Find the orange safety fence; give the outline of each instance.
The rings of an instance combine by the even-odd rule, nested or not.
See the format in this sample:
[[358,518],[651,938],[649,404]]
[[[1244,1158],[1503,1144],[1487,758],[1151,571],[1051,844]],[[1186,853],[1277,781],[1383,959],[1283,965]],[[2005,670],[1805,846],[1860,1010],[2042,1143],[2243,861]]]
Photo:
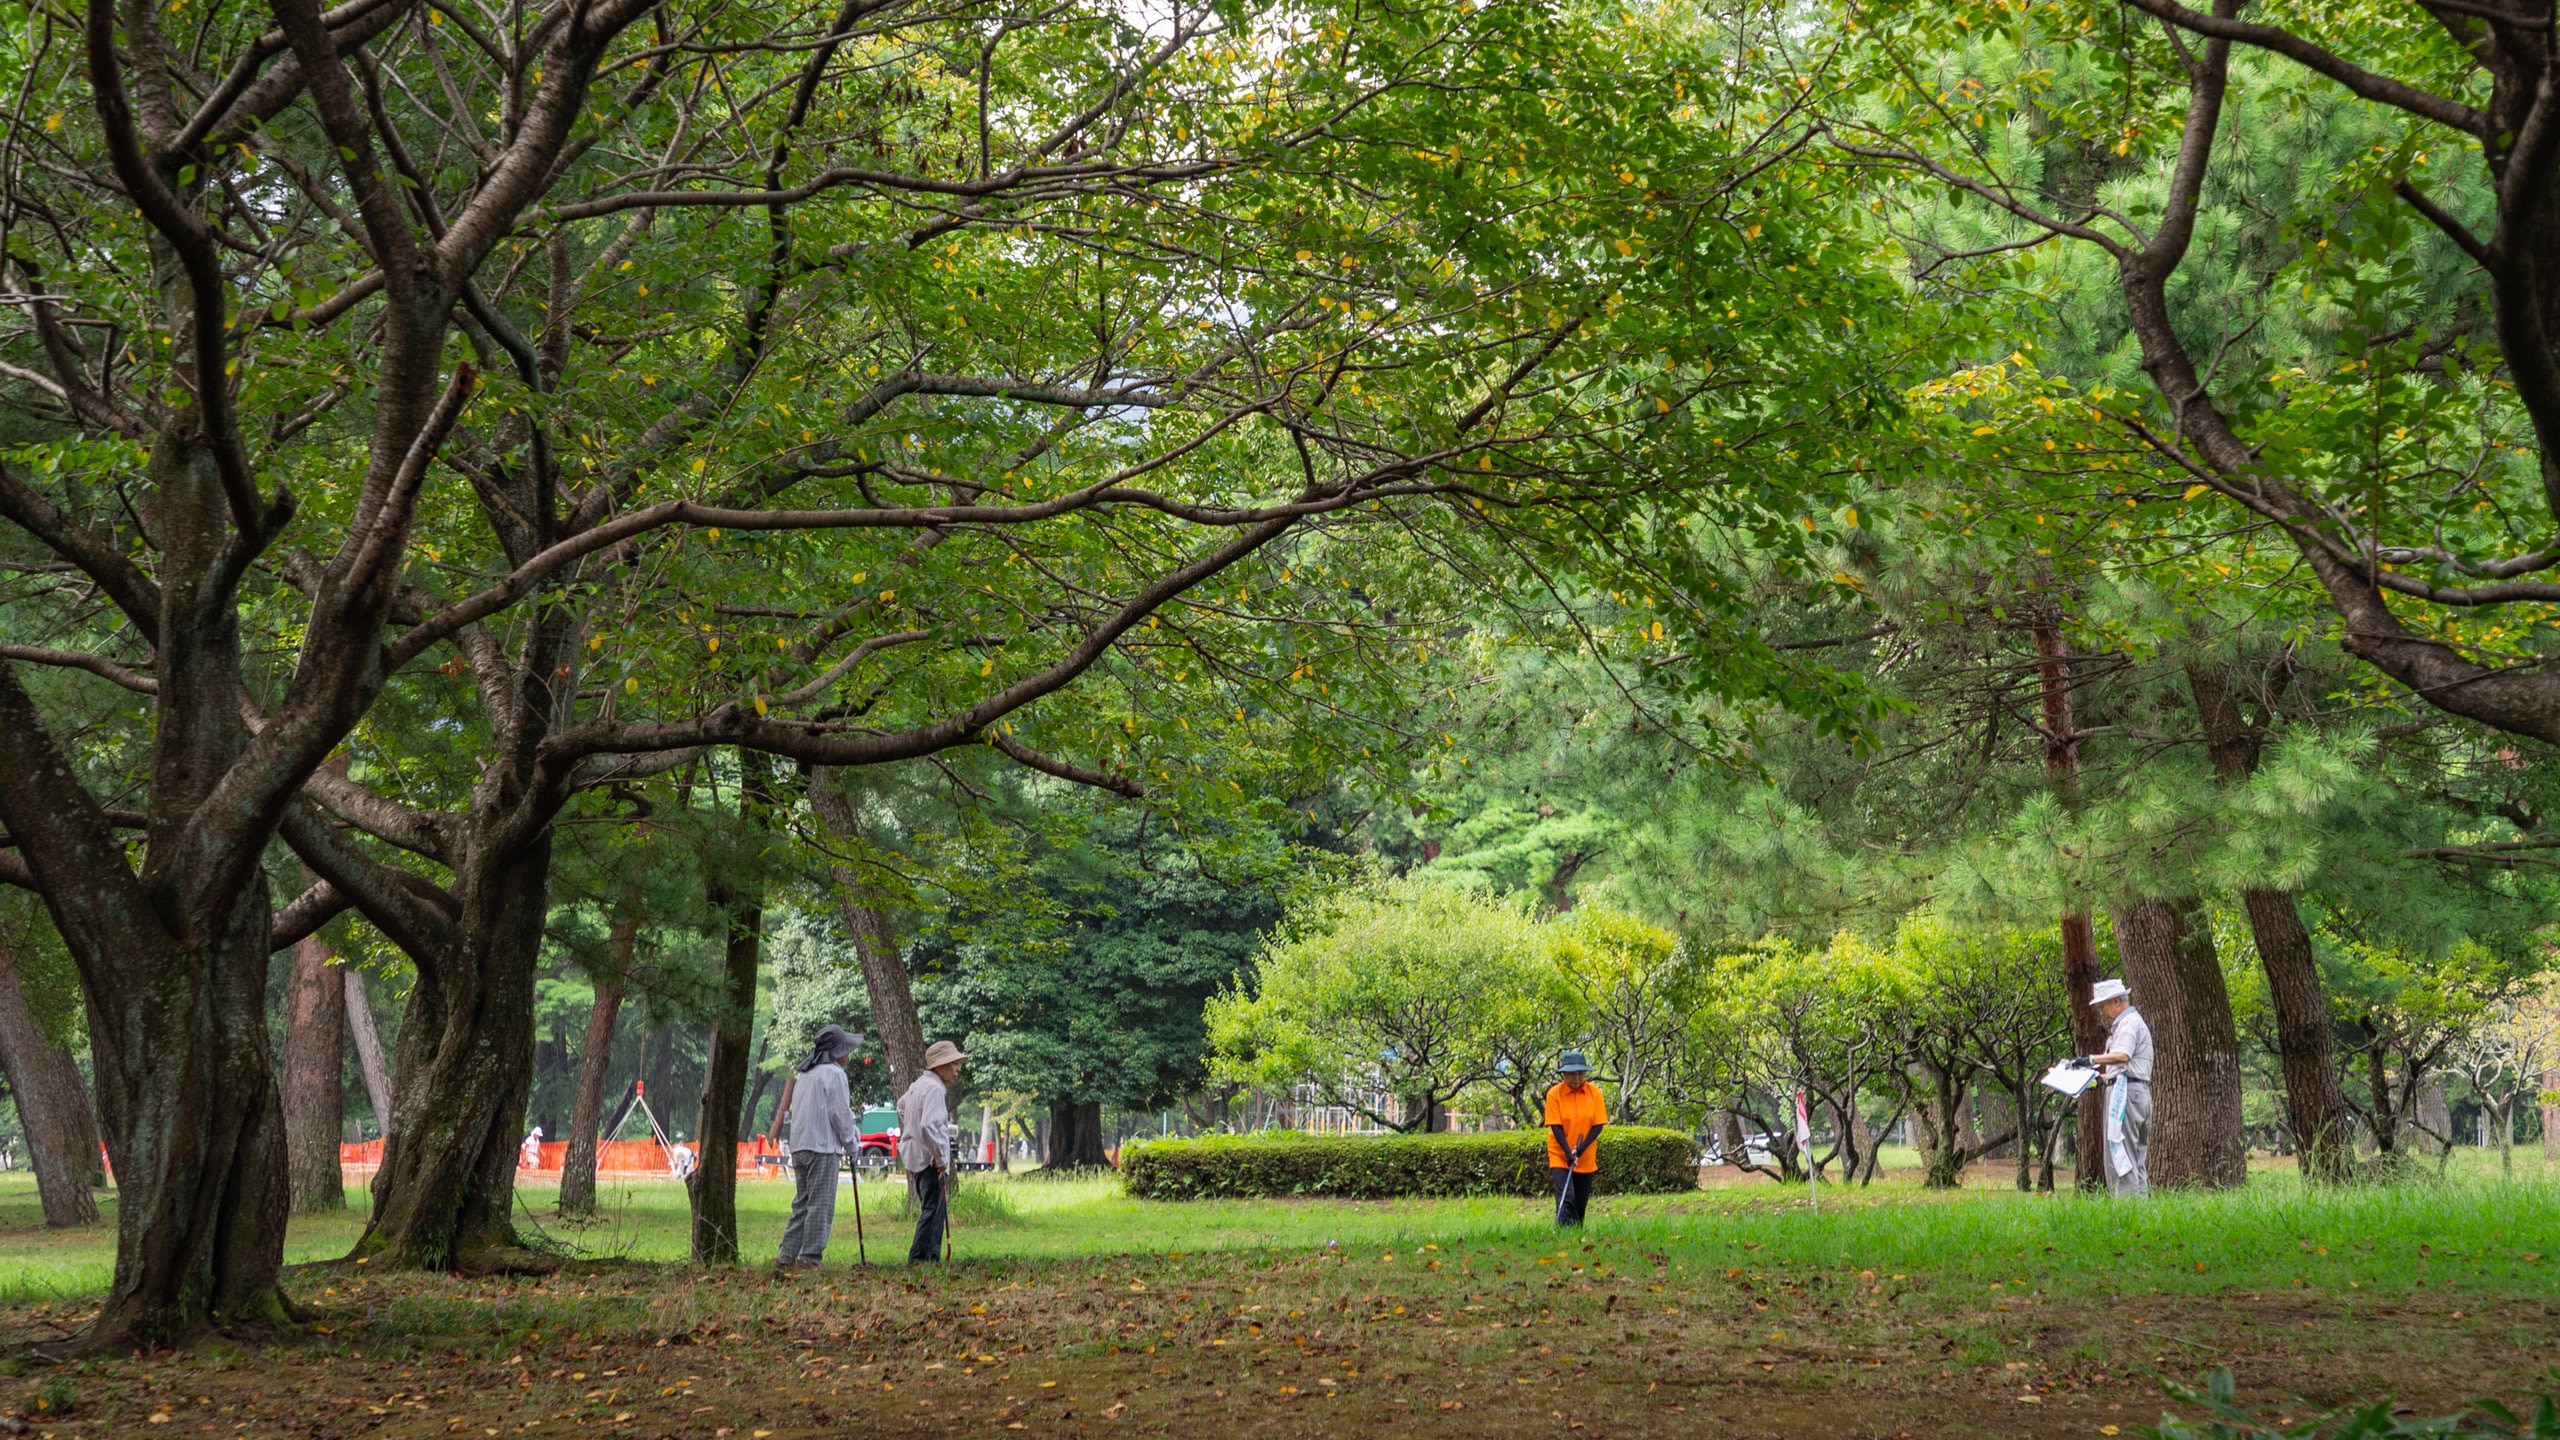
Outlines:
[[[597,1148],[597,1172],[601,1175],[664,1177],[672,1175],[668,1150],[653,1140],[602,1142]],[[763,1137],[736,1146],[736,1173],[742,1177],[765,1176],[783,1179],[787,1174],[779,1147]],[[380,1167],[384,1142],[377,1140],[340,1144],[342,1169],[351,1177],[372,1175]],[[539,1144],[539,1164],[528,1167],[519,1162],[519,1174],[531,1177],[559,1175],[564,1166],[567,1143],[547,1141]]]

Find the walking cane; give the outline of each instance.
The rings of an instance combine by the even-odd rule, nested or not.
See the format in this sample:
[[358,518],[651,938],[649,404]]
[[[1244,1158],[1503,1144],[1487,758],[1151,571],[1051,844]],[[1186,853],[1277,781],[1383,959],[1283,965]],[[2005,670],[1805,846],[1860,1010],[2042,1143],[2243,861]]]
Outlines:
[[[867,1269],[867,1242],[865,1237],[860,1196],[861,1167],[857,1163],[852,1166],[853,1189],[857,1228],[858,1263]],[[858,1154],[852,1158],[858,1162]]]
[[945,1193],[942,1198],[945,1210],[945,1264],[953,1263],[954,1206],[953,1202],[957,1171],[953,1169],[945,1172],[943,1188]]

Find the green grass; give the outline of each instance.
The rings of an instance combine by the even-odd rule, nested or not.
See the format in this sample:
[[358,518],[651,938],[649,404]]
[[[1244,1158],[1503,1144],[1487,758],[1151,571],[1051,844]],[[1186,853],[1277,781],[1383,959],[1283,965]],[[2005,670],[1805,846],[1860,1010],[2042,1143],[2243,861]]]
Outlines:
[[[1966,1190],[1933,1193],[1902,1182],[1825,1190],[1816,1215],[1800,1187],[1751,1184],[1676,1196],[1603,1197],[1594,1204],[1591,1232],[1679,1250],[1742,1250],[1760,1263],[1857,1267],[1978,1283],[2088,1285],[2197,1294],[2233,1285],[2399,1289],[2429,1276],[2494,1287],[2560,1276],[2560,1192],[2534,1164],[2507,1183],[2471,1164],[2448,1181],[2306,1195],[2287,1168],[2259,1169],[2243,1191],[2115,1204],[2027,1194],[1977,1180]],[[1303,1200],[1135,1201],[1110,1178],[1047,1179],[1036,1176],[963,1178],[955,1207],[955,1248],[968,1259],[1056,1259],[1124,1254],[1363,1249],[1478,1240],[1527,1243],[1550,1232],[1545,1202],[1504,1197],[1375,1201]],[[555,1216],[551,1187],[520,1187],[518,1223],[539,1243],[581,1258],[678,1263],[689,1255],[685,1190],[675,1181],[607,1181],[596,1220],[572,1225]],[[105,1225],[70,1233],[42,1229],[29,1177],[0,1173],[0,1301],[65,1300],[102,1292],[113,1274],[112,1197]],[[289,1264],[342,1257],[361,1228],[369,1197],[359,1189],[348,1211],[293,1221],[286,1250]],[[902,1257],[909,1228],[902,1183],[876,1180],[862,1185],[863,1228],[874,1263]],[[745,1182],[738,1194],[748,1260],[769,1257],[787,1217],[790,1189],[775,1182]],[[850,1188],[841,1196],[829,1262],[851,1264],[859,1250]]]
[[[382,1417],[374,1440],[574,1422],[620,1433],[824,1435],[948,1435],[953,1425],[1112,1418],[1139,1429],[1216,1427],[1234,1440],[1360,1433],[1466,1437],[1547,1427],[1566,1413],[1619,1440],[1693,1435],[1744,1413],[1776,1433],[2087,1436],[2159,1414],[2155,1377],[2230,1364],[2253,1400],[2320,1407],[2391,1394],[2429,1411],[2548,1386],[2560,1339],[2560,1191],[2536,1164],[2506,1182],[2467,1164],[2448,1182],[2306,1194],[2284,1167],[2261,1169],[2243,1191],[2127,1202],[2019,1194],[2002,1183],[1931,1193],[1903,1180],[1825,1193],[1817,1215],[1801,1190],[1762,1183],[1596,1201],[1587,1230],[1560,1237],[1538,1200],[1138,1202],[1106,1178],[964,1180],[954,1269],[907,1271],[902,1186],[863,1187],[873,1265],[787,1282],[667,1263],[476,1280],[331,1267],[287,1278],[315,1323],[274,1343],[82,1362],[61,1372],[97,1418],[77,1434],[124,1434],[180,1409],[249,1437],[334,1433],[357,1413]],[[0,1332],[41,1347],[71,1334],[107,1276],[113,1232],[43,1233],[22,1178],[0,1175]],[[606,1183],[597,1222],[568,1228],[548,1214],[549,1190],[526,1189],[521,1221],[552,1243],[595,1258],[682,1262],[688,1215],[678,1184]],[[788,1205],[780,1184],[741,1188],[748,1258],[769,1255]],[[359,1215],[295,1222],[295,1256],[342,1255]],[[848,1268],[856,1250],[848,1195],[829,1261]]]

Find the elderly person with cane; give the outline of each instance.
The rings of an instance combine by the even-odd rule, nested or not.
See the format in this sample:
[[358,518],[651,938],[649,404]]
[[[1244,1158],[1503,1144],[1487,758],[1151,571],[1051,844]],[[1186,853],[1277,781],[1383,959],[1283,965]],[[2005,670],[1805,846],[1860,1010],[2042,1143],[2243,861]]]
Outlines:
[[820,1267],[831,1232],[840,1171],[849,1150],[859,1148],[859,1126],[852,1109],[846,1065],[861,1038],[831,1023],[819,1030],[810,1053],[791,1080],[783,1103],[788,1110],[787,1141],[794,1169],[795,1194],[775,1263],[777,1276]]
[[1600,1090],[1588,1080],[1591,1069],[1582,1051],[1565,1050],[1557,1066],[1561,1080],[1545,1093],[1543,1119],[1549,1133],[1547,1145],[1550,1179],[1557,1196],[1556,1223],[1560,1228],[1581,1226],[1597,1173],[1596,1143],[1609,1118]]
[[2130,1004],[2127,985],[2120,979],[2108,979],[2094,986],[2091,1002],[2109,1028],[2106,1051],[2078,1058],[2078,1064],[2097,1067],[2108,1088],[2104,1106],[2105,1155],[2103,1162],[2111,1196],[2138,1197],[2146,1194],[2148,1137],[2152,1112],[2153,1040],[2145,1018]]
[[911,1265],[943,1261],[952,1160],[948,1093],[967,1056],[947,1039],[930,1045],[924,1058],[926,1068],[899,1099],[900,1134],[899,1153],[908,1175],[917,1221],[909,1258]]

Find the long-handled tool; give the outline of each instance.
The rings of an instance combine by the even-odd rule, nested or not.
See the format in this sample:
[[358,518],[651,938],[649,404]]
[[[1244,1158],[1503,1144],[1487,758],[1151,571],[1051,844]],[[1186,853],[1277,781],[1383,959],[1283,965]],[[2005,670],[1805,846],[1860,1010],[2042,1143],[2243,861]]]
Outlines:
[[860,1195],[861,1170],[858,1163],[850,1166],[857,1230],[858,1263],[867,1269],[867,1242],[865,1237]]
[[1562,1170],[1557,1192],[1555,1222],[1559,1227],[1564,1226],[1567,1201],[1573,1184],[1574,1166],[1578,1156],[1568,1151],[1566,1166]]
[[956,1184],[957,1169],[945,1169],[942,1186],[943,1194],[945,1237],[945,1264],[952,1263],[954,1253],[953,1244],[955,1207],[953,1203]]

